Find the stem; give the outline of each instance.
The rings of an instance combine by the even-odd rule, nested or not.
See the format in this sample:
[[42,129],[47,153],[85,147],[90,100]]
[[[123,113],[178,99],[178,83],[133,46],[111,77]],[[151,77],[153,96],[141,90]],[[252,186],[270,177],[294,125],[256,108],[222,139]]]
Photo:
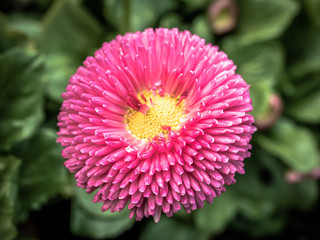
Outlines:
[[130,31],[130,20],[131,4],[131,0],[123,0],[123,28],[122,28],[124,33]]

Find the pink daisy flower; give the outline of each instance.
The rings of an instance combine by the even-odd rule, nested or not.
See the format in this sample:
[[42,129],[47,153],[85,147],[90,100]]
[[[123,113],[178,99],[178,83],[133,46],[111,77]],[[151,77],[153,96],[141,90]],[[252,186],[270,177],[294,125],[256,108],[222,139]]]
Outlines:
[[236,65],[225,54],[196,35],[191,35],[189,31],[180,32],[176,29],[148,29],[143,32],[129,33],[117,38],[96,51],[94,57],[88,57],[83,64],[71,78],[63,96],[64,100],[58,117],[59,123],[58,141],[64,148],[62,155],[66,158],[65,165],[75,176],[79,187],[87,189],[88,193],[96,191],[93,202],[103,202],[102,211],[121,211],[127,206],[130,210],[130,218],[136,215],[137,221],[152,215],[157,223],[163,211],[169,218],[182,207],[188,212],[203,207],[205,199],[209,204],[225,190],[225,186],[235,183],[235,173],[244,174],[243,159],[250,156],[249,150],[251,137],[256,128],[252,126],[254,119],[249,113],[252,109],[248,86],[239,74],[235,74]]

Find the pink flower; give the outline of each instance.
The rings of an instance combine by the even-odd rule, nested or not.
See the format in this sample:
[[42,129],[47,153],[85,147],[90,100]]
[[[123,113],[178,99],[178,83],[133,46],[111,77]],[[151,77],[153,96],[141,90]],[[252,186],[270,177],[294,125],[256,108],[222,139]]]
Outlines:
[[64,147],[62,154],[65,159],[65,166],[74,173],[79,187],[87,189],[88,193],[97,190],[93,202],[103,202],[102,210],[121,211],[127,206],[130,210],[130,219],[135,213],[137,221],[152,215],[157,223],[163,211],[169,217],[183,207],[187,212],[203,207],[205,200],[210,203],[225,190],[224,186],[235,183],[235,173],[244,174],[243,159],[250,156],[249,150],[251,137],[256,128],[252,126],[253,116],[246,114],[252,110],[252,106],[247,84],[235,71],[236,67],[227,55],[197,36],[189,32],[159,28],[155,30],[149,28],[143,32],[129,33],[103,45],[100,49],[95,52],[95,57],[88,57],[83,64],[71,78],[66,90],[62,95],[64,101],[58,118],[59,122],[58,142]]

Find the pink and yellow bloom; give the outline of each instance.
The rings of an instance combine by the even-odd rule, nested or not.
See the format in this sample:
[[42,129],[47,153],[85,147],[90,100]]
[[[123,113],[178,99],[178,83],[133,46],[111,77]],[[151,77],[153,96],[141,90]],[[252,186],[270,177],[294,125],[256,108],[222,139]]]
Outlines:
[[64,101],[58,118],[59,122],[58,142],[64,147],[62,154],[65,159],[65,166],[74,173],[79,187],[87,189],[88,193],[96,191],[93,202],[103,202],[102,211],[121,211],[127,206],[130,210],[130,217],[136,215],[137,220],[151,216],[158,222],[163,211],[169,218],[182,207],[188,212],[202,207],[205,201],[212,203],[213,199],[225,191],[225,186],[235,183],[235,173],[244,174],[243,159],[249,157],[250,141],[255,129],[252,125],[254,118],[248,114],[252,109],[249,87],[239,74],[235,74],[236,67],[227,55],[190,32],[159,28],[155,30],[149,28],[143,32],[129,33],[103,45],[92,57],[88,57],[83,64],[71,78],[66,90],[62,95]]

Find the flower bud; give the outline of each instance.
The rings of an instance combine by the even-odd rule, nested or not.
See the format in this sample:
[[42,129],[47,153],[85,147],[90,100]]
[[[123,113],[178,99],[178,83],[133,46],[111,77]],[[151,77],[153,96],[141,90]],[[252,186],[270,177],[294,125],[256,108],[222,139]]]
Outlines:
[[303,172],[293,171],[289,171],[285,174],[285,178],[286,182],[291,183],[298,183],[303,181],[310,180],[320,179],[320,167],[317,167],[311,170],[312,171],[301,173]]
[[274,94],[270,96],[269,101],[270,109],[271,109],[269,113],[266,117],[262,118],[256,118],[255,124],[258,128],[260,130],[265,130],[271,128],[277,121],[281,115],[283,111],[283,104],[282,100],[280,96],[276,94]]
[[234,1],[235,0],[215,0],[210,6],[208,10],[209,20],[210,25],[212,30],[215,34],[220,35],[227,33],[231,31],[236,27],[238,20],[238,7]]

